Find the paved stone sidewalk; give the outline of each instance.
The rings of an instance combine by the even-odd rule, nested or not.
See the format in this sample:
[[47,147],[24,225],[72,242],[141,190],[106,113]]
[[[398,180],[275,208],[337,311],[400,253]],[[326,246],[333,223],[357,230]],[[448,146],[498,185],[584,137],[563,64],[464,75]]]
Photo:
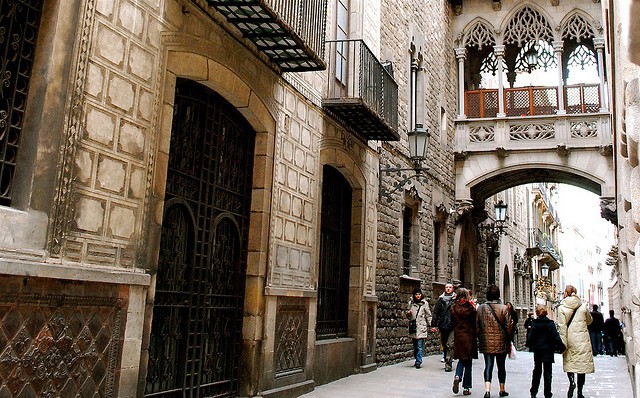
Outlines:
[[[421,370],[412,367],[413,361],[407,361],[394,365],[382,367],[367,374],[354,375],[316,388],[313,392],[303,395],[304,398],[339,398],[343,397],[356,398],[448,398],[456,396],[451,390],[453,377],[453,373],[444,372],[444,365],[439,362],[440,356],[425,357]],[[586,398],[633,398],[631,385],[624,357],[599,356],[595,358],[596,373],[586,376],[585,388],[583,392]],[[518,352],[516,360],[507,360],[507,371],[506,390],[510,393],[509,398],[530,398],[529,392],[533,362],[532,354],[527,352]],[[553,397],[566,398],[568,383],[566,376],[562,371],[562,357],[556,354],[556,362],[553,367]],[[473,364],[473,385],[471,397],[483,397],[484,389],[482,374],[484,363],[481,355]],[[491,397],[498,397],[497,369],[494,369]],[[542,382],[537,396],[543,398]],[[462,385],[457,395],[462,397]]]

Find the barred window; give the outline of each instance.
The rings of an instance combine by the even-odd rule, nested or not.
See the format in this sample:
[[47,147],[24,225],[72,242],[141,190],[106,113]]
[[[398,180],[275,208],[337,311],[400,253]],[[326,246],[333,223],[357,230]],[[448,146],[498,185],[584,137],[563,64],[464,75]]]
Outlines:
[[5,0],[0,2],[0,47],[2,54],[0,66],[0,205],[11,205],[13,180],[23,124],[29,84],[35,51],[36,41],[43,5],[43,0]]

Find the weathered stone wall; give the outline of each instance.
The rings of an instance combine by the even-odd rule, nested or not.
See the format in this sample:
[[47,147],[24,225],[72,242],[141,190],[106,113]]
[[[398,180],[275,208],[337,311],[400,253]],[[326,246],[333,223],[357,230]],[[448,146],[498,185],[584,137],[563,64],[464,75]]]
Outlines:
[[[437,208],[449,210],[453,204],[453,189],[455,176],[452,163],[453,129],[452,117],[455,113],[455,69],[451,28],[451,13],[447,2],[432,2],[422,3],[382,0],[381,49],[384,58],[393,61],[394,76],[399,86],[399,124],[400,142],[382,143],[380,155],[381,168],[414,167],[408,158],[407,133],[409,126],[409,104],[410,48],[412,41],[422,56],[419,72],[417,120],[431,132],[428,160],[422,165],[429,168],[429,172],[423,172],[419,180],[413,180],[392,194],[392,200],[388,201],[382,198],[378,206],[378,253],[376,287],[378,299],[377,350],[376,357],[378,364],[390,364],[412,357],[412,344],[407,335],[406,307],[414,286],[420,286],[433,306],[437,297],[442,291],[442,283],[452,279],[453,220]],[[418,213],[416,219],[417,236],[415,262],[408,278],[402,276],[401,252],[402,218],[405,203],[417,205]],[[433,226],[436,219],[444,223],[445,237],[439,242],[447,248],[440,255],[439,274],[435,275],[434,256],[434,235]],[[402,178],[399,173],[384,173],[382,177],[382,189],[390,193]],[[427,342],[426,353],[439,352],[439,336],[432,333]],[[446,112],[445,125],[441,127],[441,109]]]

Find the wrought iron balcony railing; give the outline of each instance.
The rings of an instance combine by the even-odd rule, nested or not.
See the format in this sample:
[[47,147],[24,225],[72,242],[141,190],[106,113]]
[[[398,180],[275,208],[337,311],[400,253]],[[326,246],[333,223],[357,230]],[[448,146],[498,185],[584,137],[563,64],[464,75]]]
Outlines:
[[543,257],[541,261],[550,265],[550,269],[553,270],[563,265],[563,259],[562,254],[559,250],[547,235],[547,234],[538,229],[531,229],[530,234],[530,242],[526,252],[530,255],[542,255]]
[[323,60],[324,40],[326,21],[327,0],[206,0],[208,5],[224,15],[229,22],[237,27],[246,38],[250,40],[275,64],[283,71],[298,72],[302,71],[323,70],[326,66]]
[[398,86],[391,74],[381,63],[362,40],[343,40],[339,41],[327,41],[328,61],[328,79],[327,94],[321,103],[327,112],[331,114],[342,123],[367,140],[377,140],[392,141],[399,140],[398,127]]
[[[520,116],[552,115],[558,112],[558,87],[537,87],[509,88],[504,90],[505,115],[510,117]],[[567,114],[599,113],[601,108],[601,101],[599,85],[595,84],[580,84],[564,86],[565,109]],[[468,118],[491,118],[496,117],[498,110],[498,89],[483,89],[481,90],[471,90],[465,92],[465,113]]]

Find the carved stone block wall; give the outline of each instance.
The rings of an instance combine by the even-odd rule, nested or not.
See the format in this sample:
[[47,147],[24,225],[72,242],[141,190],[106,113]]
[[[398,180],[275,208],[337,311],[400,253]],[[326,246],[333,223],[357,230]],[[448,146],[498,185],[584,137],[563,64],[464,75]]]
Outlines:
[[144,199],[149,188],[145,171],[155,108],[154,98],[159,86],[158,67],[163,14],[158,0],[137,1],[85,1],[78,37],[81,51],[78,55],[72,96],[73,108],[67,127],[65,155],[58,196],[52,251],[72,261],[133,268],[135,261],[135,246],[142,230],[142,211]]
[[[118,373],[124,326],[124,311],[128,299],[126,291],[106,285],[57,282],[32,278],[0,277],[0,282],[6,293],[0,295],[0,397],[100,396],[117,396]],[[63,293],[49,294],[49,290]]]
[[274,160],[275,166],[273,197],[273,211],[271,251],[271,267],[268,284],[275,287],[313,289],[312,276],[317,245],[316,238],[318,232],[316,231],[318,207],[319,162],[318,158],[321,122],[320,115],[317,110],[306,103],[303,97],[299,96],[289,87],[278,85],[276,89],[276,101],[280,107]]

